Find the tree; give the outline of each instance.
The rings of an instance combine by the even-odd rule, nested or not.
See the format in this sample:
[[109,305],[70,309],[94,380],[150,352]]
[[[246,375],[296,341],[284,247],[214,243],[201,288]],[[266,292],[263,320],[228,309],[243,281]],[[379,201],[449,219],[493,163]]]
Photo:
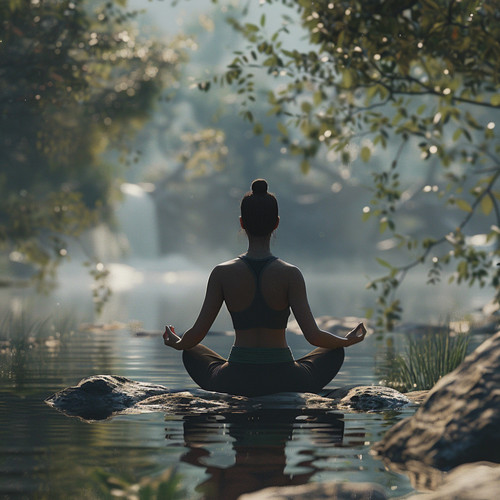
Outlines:
[[[377,325],[392,328],[401,315],[402,307],[395,293],[409,271],[419,264],[427,265],[428,283],[439,281],[442,269],[455,266],[450,281],[494,287],[496,303],[500,300],[500,273],[493,261],[499,257],[500,213],[500,149],[495,130],[500,108],[500,12],[494,0],[382,0],[366,2],[359,0],[277,1],[267,0],[258,24],[230,20],[247,42],[245,49],[237,52],[226,73],[215,77],[216,81],[235,85],[243,98],[243,115],[255,124],[255,132],[261,133],[261,125],[252,112],[255,99],[255,82],[264,72],[279,82],[268,95],[269,113],[280,117],[279,129],[282,141],[291,153],[302,158],[302,171],[308,172],[312,159],[320,157],[333,169],[342,164],[354,166],[359,157],[369,169],[375,155],[385,150],[393,155],[386,168],[372,168],[370,188],[373,194],[370,205],[363,208],[363,218],[377,217],[381,233],[389,234],[409,255],[408,261],[400,265],[377,259],[389,272],[367,285],[378,292]],[[413,235],[402,225],[398,215],[418,193],[437,197],[439,209],[464,214],[442,234]],[[266,7],[284,9],[282,26],[270,33],[266,32]],[[415,189],[411,186],[426,168],[433,181]],[[476,233],[480,215],[488,222],[482,240]],[[308,35],[306,44],[296,33]]]
[[[104,2],[59,0],[11,0],[0,4],[0,104],[0,245],[15,258],[36,265],[38,283],[45,284],[61,259],[67,255],[67,236],[76,236],[100,219],[108,215],[118,164],[133,161],[139,152],[130,148],[131,139],[147,118],[161,90],[176,81],[179,65],[187,58],[181,39],[170,42],[140,38],[132,22],[138,13],[125,11],[126,0]],[[101,265],[92,273],[101,278],[105,275]]]

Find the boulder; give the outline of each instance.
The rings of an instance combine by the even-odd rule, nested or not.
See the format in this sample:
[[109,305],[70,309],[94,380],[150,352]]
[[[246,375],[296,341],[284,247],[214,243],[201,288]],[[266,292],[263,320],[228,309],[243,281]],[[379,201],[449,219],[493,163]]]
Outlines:
[[336,401],[337,408],[343,410],[372,411],[390,410],[400,408],[408,405],[412,402],[407,396],[391,388],[383,386],[353,386],[349,387],[319,392],[322,396],[330,398]]
[[489,462],[476,462],[478,463],[467,464],[456,467],[450,472],[443,476],[443,480],[437,487],[435,491],[406,497],[409,500],[438,500],[449,499],[472,500],[490,500],[498,498],[500,490],[500,465]]
[[277,487],[271,487],[252,493],[241,495],[238,500],[300,500],[307,498],[317,500],[323,499],[333,500],[337,499],[346,500],[383,500],[387,499],[384,489],[379,485],[371,483],[354,483],[326,482],[324,483],[309,483],[297,486]]
[[77,416],[89,421],[105,419],[132,407],[139,402],[149,397],[170,392],[165,386],[133,381],[125,377],[110,375],[97,375],[83,379],[75,386],[61,390],[45,400],[47,404],[70,416]]
[[[358,317],[336,317],[326,315],[315,318],[319,328],[341,336],[345,336],[350,331],[356,327],[359,323],[364,322],[366,323],[366,319]],[[294,318],[288,322],[287,331],[298,335],[302,335],[302,331],[296,320]],[[367,335],[373,334],[373,329],[367,327]]]
[[[500,465],[489,462],[478,462],[459,466],[448,473],[442,473],[435,469],[434,484],[435,491],[407,495],[403,496],[405,500],[440,500],[449,499],[472,500],[489,500],[496,499],[500,490]],[[297,486],[279,487],[273,487],[240,496],[238,500],[297,500],[305,498],[317,500],[323,499],[354,500],[381,500],[389,498],[381,485],[370,483],[353,483],[325,482],[323,483],[309,483]]]
[[201,389],[173,390],[160,385],[137,382],[124,377],[109,375],[96,375],[84,379],[74,387],[69,387],[58,392],[46,399],[46,403],[69,416],[77,416],[87,421],[102,420],[118,414],[146,413],[154,411],[181,414],[190,414],[236,410],[241,411],[254,411],[262,408],[269,409],[298,409],[360,411],[368,411],[400,408],[412,402],[407,397],[390,388],[378,386],[357,386],[323,391],[319,394],[288,392],[251,398],[207,391]]
[[424,464],[440,470],[448,470],[461,464],[485,460],[500,463],[500,331],[492,337],[484,342],[455,370],[441,379],[431,390],[422,404],[414,415],[399,422],[387,432],[382,440],[373,447],[373,452],[395,468],[411,471],[411,464]]

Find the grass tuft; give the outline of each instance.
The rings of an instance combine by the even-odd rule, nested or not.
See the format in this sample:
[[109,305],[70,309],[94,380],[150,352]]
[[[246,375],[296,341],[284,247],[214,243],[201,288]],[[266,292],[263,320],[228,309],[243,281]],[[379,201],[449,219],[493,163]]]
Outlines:
[[467,334],[452,334],[448,331],[434,334],[427,334],[419,338],[410,338],[404,354],[389,354],[384,364],[379,371],[384,378],[382,383],[401,392],[405,392],[430,389],[437,383],[439,379],[459,366],[466,356],[471,336]]

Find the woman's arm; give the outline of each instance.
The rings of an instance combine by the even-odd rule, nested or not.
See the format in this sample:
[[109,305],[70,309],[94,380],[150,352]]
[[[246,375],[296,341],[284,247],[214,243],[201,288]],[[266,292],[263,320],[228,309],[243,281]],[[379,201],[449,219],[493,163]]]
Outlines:
[[192,348],[201,342],[208,332],[219,312],[223,302],[223,293],[220,277],[220,270],[217,266],[212,272],[209,278],[205,298],[198,317],[193,327],[186,331],[182,337],[176,335],[173,327],[167,326],[163,336],[165,345],[172,347],[178,350],[183,350]]
[[332,349],[349,346],[361,342],[364,338],[366,334],[366,330],[362,322],[344,337],[332,333],[319,328],[309,306],[305,283],[302,274],[298,268],[294,267],[291,271],[289,286],[289,300],[292,311],[307,341],[314,346]]

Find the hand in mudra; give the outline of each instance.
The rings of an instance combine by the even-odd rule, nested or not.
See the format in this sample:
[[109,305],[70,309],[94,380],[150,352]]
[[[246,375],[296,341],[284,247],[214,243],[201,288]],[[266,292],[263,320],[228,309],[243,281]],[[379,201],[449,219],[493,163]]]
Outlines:
[[347,334],[345,338],[348,341],[347,346],[352,345],[363,341],[365,337],[367,332],[365,327],[363,323],[359,323],[356,327]]
[[180,339],[180,337],[175,333],[175,329],[172,325],[168,325],[165,327],[165,331],[163,335],[164,343],[164,344],[170,347],[176,348],[176,345]]

